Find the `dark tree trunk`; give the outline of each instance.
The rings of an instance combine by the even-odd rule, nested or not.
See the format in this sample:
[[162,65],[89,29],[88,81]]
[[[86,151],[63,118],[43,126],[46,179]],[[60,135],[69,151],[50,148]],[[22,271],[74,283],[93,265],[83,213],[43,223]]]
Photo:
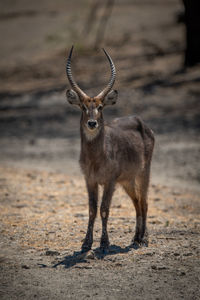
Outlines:
[[185,8],[185,15],[186,35],[186,42],[185,59],[185,63],[184,61],[185,66],[193,66],[200,62],[200,0],[183,0],[183,1]]

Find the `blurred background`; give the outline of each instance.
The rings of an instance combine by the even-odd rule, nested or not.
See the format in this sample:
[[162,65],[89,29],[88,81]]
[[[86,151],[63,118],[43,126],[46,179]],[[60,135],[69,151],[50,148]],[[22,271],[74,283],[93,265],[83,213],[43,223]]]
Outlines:
[[66,60],[72,43],[75,47],[72,63],[73,76],[85,92],[92,97],[107,85],[110,74],[109,65],[101,49],[103,46],[109,52],[116,66],[117,76],[115,87],[119,92],[119,99],[117,105],[105,110],[105,119],[109,120],[115,117],[137,114],[155,131],[156,145],[153,163],[152,181],[156,183],[179,185],[185,188],[199,189],[200,173],[198,165],[199,157],[200,68],[199,69],[200,42],[199,27],[200,13],[198,0],[185,1],[177,0],[107,0],[103,1],[81,0],[47,0],[34,1],[20,0],[0,1],[0,32],[1,36],[0,57],[0,165],[23,168],[44,169],[72,174],[80,174],[78,163],[79,149],[79,123],[80,113],[78,109],[69,105],[66,100],[65,92],[69,85],[66,78],[65,70]]

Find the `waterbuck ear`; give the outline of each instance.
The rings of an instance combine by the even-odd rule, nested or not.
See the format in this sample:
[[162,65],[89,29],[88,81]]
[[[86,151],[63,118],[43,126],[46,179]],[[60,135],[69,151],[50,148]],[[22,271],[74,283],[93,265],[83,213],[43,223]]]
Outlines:
[[117,100],[118,94],[117,90],[111,90],[105,98],[104,101],[104,105],[113,105],[115,104]]
[[80,100],[78,94],[73,90],[71,89],[66,91],[66,96],[69,103],[73,105],[78,105],[79,107],[80,103]]

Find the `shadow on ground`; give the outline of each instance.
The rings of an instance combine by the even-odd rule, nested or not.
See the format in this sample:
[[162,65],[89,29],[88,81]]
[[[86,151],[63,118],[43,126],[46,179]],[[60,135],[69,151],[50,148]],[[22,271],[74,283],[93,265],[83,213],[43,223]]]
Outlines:
[[76,251],[71,255],[66,256],[63,260],[54,265],[53,268],[55,268],[60,265],[62,265],[67,269],[72,267],[80,263],[86,263],[87,261],[87,259],[99,259],[99,260],[103,259],[108,255],[114,255],[118,254],[127,253],[134,248],[130,245],[123,248],[119,246],[115,245],[111,245],[108,250],[109,251],[102,251],[99,247],[93,250],[88,252]]

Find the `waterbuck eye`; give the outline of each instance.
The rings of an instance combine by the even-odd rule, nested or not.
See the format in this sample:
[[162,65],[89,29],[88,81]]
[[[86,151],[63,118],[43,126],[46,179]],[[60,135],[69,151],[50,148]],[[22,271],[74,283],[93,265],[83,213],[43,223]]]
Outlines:
[[101,111],[103,109],[103,105],[101,104],[99,104],[99,106],[97,108],[98,111]]

